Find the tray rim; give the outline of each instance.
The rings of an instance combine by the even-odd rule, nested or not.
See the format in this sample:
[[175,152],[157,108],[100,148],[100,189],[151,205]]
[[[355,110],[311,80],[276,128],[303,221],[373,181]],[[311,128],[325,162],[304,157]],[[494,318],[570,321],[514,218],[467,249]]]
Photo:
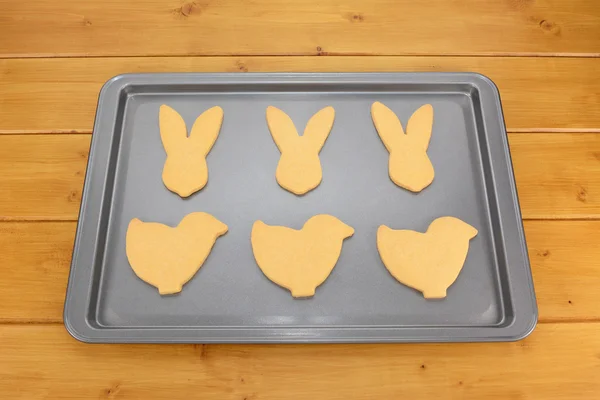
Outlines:
[[[483,342],[520,340],[529,335],[537,325],[538,311],[511,158],[498,88],[487,76],[472,72],[406,72],[314,73],[268,73],[146,73],[120,74],[108,80],[100,91],[88,161],[65,301],[63,320],[67,331],[77,340],[88,343],[337,343],[420,342]],[[501,193],[511,190],[511,206],[498,202],[498,209],[502,239],[505,244],[504,253],[510,272],[510,297],[504,301],[512,300],[514,315],[509,324],[489,326],[442,327],[422,326],[368,327],[216,327],[106,328],[93,326],[89,320],[90,295],[92,288],[92,267],[80,266],[82,253],[86,252],[92,263],[97,259],[96,247],[104,196],[97,193],[100,186],[103,195],[107,187],[106,177],[109,157],[115,136],[116,127],[110,125],[120,111],[124,94],[130,86],[148,84],[173,84],[190,85],[206,83],[215,84],[320,83],[365,84],[381,83],[432,84],[470,84],[478,94],[481,110],[486,116],[483,120],[490,159],[493,166],[494,188]],[[84,232],[83,225],[95,222],[94,235],[90,235],[91,228]],[[506,237],[504,229],[515,231],[519,234]],[[86,302],[81,301],[83,290],[87,296]],[[90,168],[98,163],[104,169]],[[514,303],[522,304],[516,311]],[[106,131],[110,134],[98,134]]]

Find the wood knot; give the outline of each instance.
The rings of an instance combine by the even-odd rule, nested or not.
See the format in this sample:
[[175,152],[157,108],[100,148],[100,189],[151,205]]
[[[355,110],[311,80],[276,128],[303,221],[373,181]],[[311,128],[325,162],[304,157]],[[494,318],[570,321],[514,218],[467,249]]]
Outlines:
[[543,19],[539,22],[539,26],[543,31],[559,36],[561,32],[561,29],[559,25],[547,20]]
[[350,21],[351,22],[356,22],[358,23],[363,22],[365,18],[364,17],[361,13],[352,13],[354,14],[350,14],[348,18]]
[[577,193],[576,197],[578,201],[585,203],[587,202],[588,192],[586,188],[582,186],[580,186],[577,192]]
[[111,387],[105,390],[105,391],[106,398],[113,399],[111,398],[116,398],[116,397],[121,390],[121,385],[118,383],[111,386]]
[[73,191],[70,191],[67,197],[68,202],[75,202],[79,201],[79,195],[77,191],[75,190],[71,190]]
[[194,350],[199,356],[202,359],[207,357],[208,349],[206,344],[193,344],[193,348]]
[[187,2],[189,3],[185,3],[180,7],[174,9],[174,13],[180,16],[184,17],[188,17],[194,10],[197,5],[196,2]]
[[539,251],[537,252],[538,256],[545,257],[543,258],[549,257],[551,253],[550,250],[546,250],[548,249],[541,251]]
[[419,367],[422,369],[426,369],[426,365],[424,364],[423,364]]
[[236,60],[236,68],[241,72],[248,72],[248,69],[244,62],[238,60],[237,62]]
[[92,24],[92,23],[89,19],[85,18],[83,20],[83,25],[86,26],[91,26]]
[[317,46],[316,49],[317,55],[320,56],[324,56],[328,54],[327,52],[323,50],[321,46]]

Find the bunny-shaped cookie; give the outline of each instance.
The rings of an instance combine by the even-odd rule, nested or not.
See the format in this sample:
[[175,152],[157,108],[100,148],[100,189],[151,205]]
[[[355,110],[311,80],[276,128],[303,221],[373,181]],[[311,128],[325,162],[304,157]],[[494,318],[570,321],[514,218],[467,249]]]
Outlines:
[[312,116],[308,122],[303,135],[299,136],[293,122],[285,112],[273,106],[269,106],[266,111],[268,127],[281,155],[276,171],[276,179],[281,187],[297,195],[302,195],[315,188],[319,185],[322,179],[322,171],[319,154],[331,130],[335,116],[334,107],[325,107]]
[[433,107],[429,104],[423,105],[413,113],[408,122],[405,135],[400,121],[393,111],[379,101],[372,104],[371,111],[372,118],[379,135],[389,153],[389,174],[392,181],[397,185],[413,192],[419,192],[429,185],[434,180],[434,169],[427,155],[427,150],[431,136],[433,121]]
[[161,139],[167,155],[163,170],[162,177],[164,183],[167,188],[183,197],[187,197],[203,188],[208,180],[208,170],[206,158],[218,136],[223,119],[223,110],[217,106],[211,108],[202,113],[195,121],[188,138],[185,122],[178,112],[166,105],[161,105],[159,115],[159,123]]

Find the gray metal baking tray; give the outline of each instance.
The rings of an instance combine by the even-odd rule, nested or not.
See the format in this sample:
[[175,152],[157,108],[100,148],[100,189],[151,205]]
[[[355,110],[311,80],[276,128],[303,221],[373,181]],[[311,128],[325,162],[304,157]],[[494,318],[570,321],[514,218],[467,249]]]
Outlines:
[[[74,337],[85,342],[413,342],[505,341],[522,339],[532,331],[537,321],[537,308],[498,90],[488,78],[474,73],[346,73],[325,74],[267,73],[263,74],[135,74],[118,76],[108,81],[100,93],[64,311],[64,324]],[[345,241],[338,264],[313,298],[298,300],[266,278],[255,263],[249,240],[254,220],[300,228],[310,215],[329,212],[356,229],[355,235]],[[125,232],[132,217],[174,225],[190,211],[207,211],[229,225],[229,232],[218,240],[205,264],[179,295],[161,297],[156,289],[135,276],[125,256]],[[428,301],[418,292],[397,282],[383,266],[376,248],[376,230],[379,225],[423,231],[434,218],[445,215],[456,216],[480,230],[472,241],[464,268],[443,301]],[[185,200],[166,189],[160,177],[165,157],[158,130],[158,111],[161,104],[168,104],[181,114],[189,126],[202,111],[219,104],[225,115],[221,133],[208,158],[210,180],[204,189]],[[265,111],[268,105],[278,106],[291,116],[297,126],[302,128],[314,112],[328,105],[336,109],[335,125],[320,155],[323,171],[322,184],[301,198],[282,189],[275,180],[275,169],[280,155],[266,125]],[[373,101],[381,101],[393,109],[403,122],[422,104],[431,102],[435,111],[433,133],[428,153],[436,172],[435,181],[418,195],[393,185],[387,173],[388,154],[376,132],[369,112]]]

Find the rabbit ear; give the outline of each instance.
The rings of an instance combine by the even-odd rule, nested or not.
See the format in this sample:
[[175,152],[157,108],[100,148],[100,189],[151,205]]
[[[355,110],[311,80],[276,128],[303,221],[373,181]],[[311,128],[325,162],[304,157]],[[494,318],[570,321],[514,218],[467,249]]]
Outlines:
[[162,142],[166,152],[168,154],[175,148],[179,146],[181,142],[185,141],[187,138],[187,131],[185,122],[178,112],[166,105],[161,105],[159,113],[159,128]]
[[425,104],[415,111],[410,118],[407,125],[407,136],[425,150],[427,150],[431,138],[433,119],[433,108],[431,104]]
[[303,136],[304,140],[309,140],[314,149],[316,149],[318,153],[323,146],[332,128],[335,117],[335,112],[333,107],[329,106],[322,109],[312,116],[306,125]]
[[299,137],[293,122],[287,114],[281,110],[272,106],[268,106],[266,112],[267,123],[272,136],[281,153],[284,149],[294,147],[294,145],[297,141]]
[[391,152],[392,148],[396,148],[405,135],[400,121],[394,112],[382,103],[378,102],[373,102],[371,109],[371,116],[377,131],[387,150]]
[[191,131],[190,138],[195,143],[199,145],[199,149],[205,157],[210,152],[219,134],[223,119],[224,114],[222,108],[218,106],[215,106],[203,112],[195,121]]

